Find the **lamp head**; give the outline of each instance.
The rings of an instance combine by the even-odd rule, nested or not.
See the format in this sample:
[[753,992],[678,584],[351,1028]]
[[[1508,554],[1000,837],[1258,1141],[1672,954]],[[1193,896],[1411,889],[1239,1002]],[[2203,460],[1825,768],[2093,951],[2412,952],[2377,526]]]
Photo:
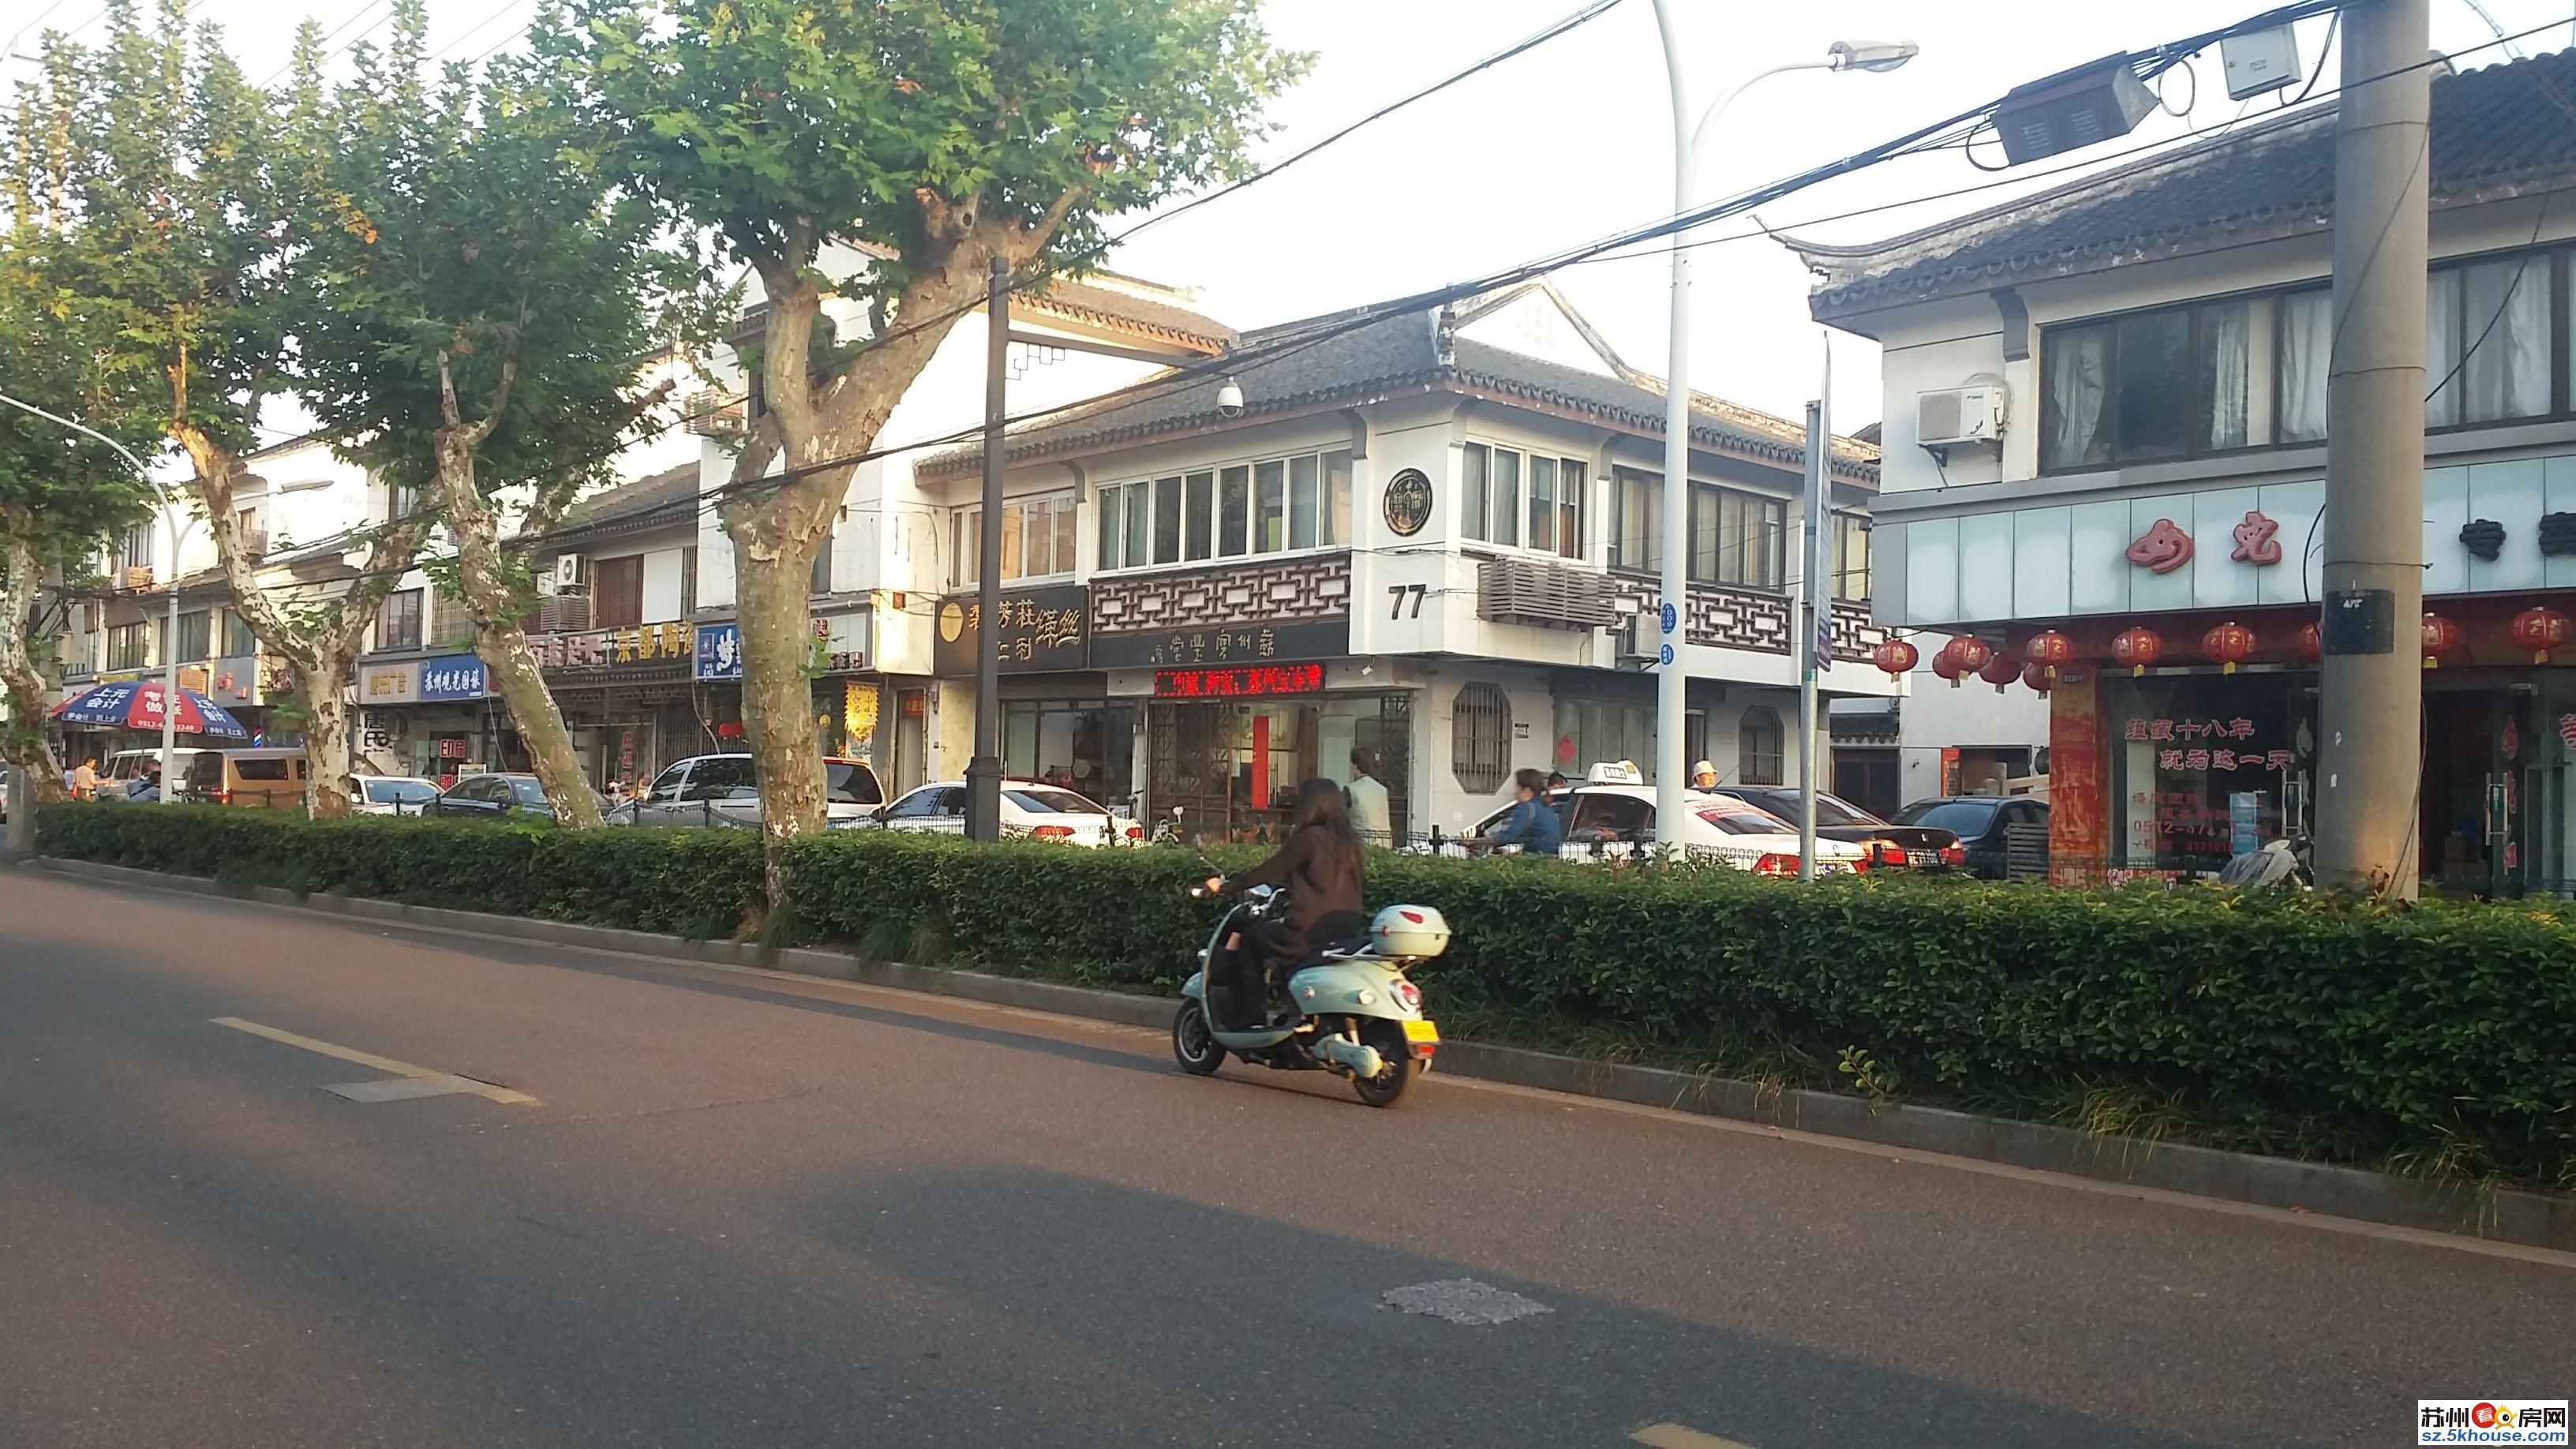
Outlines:
[[1837,71],[1854,70],[1881,72],[1896,70],[1920,53],[1920,46],[1911,40],[1889,41],[1839,40],[1829,47],[1832,69]]

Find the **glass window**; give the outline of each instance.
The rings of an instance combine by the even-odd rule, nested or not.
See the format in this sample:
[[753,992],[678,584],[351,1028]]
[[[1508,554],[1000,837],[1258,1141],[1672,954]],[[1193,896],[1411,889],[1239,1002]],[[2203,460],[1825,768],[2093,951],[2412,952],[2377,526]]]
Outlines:
[[2468,266],[2459,270],[2459,305],[2463,356],[2458,379],[2460,420],[2473,423],[2545,415],[2550,411],[2551,351],[2551,264],[2546,255],[2530,254]]
[[253,656],[257,651],[257,641],[248,621],[240,611],[228,609],[224,612],[225,628],[223,657],[234,658]]
[[2181,454],[2189,450],[2189,314],[2184,309],[2170,309],[2123,319],[2115,329],[2114,360],[2115,394],[2113,402],[2115,448],[2121,457],[2145,457]]
[[1487,538],[1490,477],[1490,450],[1479,444],[1467,444],[1462,446],[1460,493],[1461,531],[1464,538],[1481,540]]
[[1584,463],[1569,459],[1559,460],[1557,540],[1558,553],[1569,558],[1583,557],[1585,544],[1581,528],[1588,471]]
[[2056,329],[2043,336],[2047,382],[2043,400],[2048,415],[2043,430],[2043,467],[2059,469],[2106,463],[2112,451],[2105,416],[2109,384],[2109,346],[2112,329],[2107,326]]
[[366,798],[373,804],[418,804],[437,795],[436,789],[425,781],[406,779],[369,779],[364,782]]
[[1076,505],[1070,495],[1053,500],[1051,511],[1055,536],[1054,559],[1056,572],[1069,575],[1076,571],[1077,549],[1077,520]]
[[1181,557],[1183,505],[1183,479],[1177,475],[1156,480],[1154,486],[1154,536],[1153,559],[1158,565],[1176,562]]
[[956,582],[962,586],[979,582],[981,517],[977,510],[960,510],[952,519],[952,543],[953,571]]
[[1529,508],[1528,547],[1551,552],[1556,548],[1556,512],[1558,477],[1558,462],[1555,458],[1533,455],[1529,460]]
[[200,661],[211,657],[212,612],[208,609],[182,614],[179,618],[179,644],[177,656],[181,661]]
[[1661,569],[1662,528],[1661,523],[1661,476],[1619,467],[1614,472],[1612,492],[1612,544],[1609,557],[1613,567],[1645,571]]
[[876,805],[884,799],[874,770],[857,761],[826,761],[826,780],[827,798],[834,802]]
[[1867,601],[1870,596],[1870,536],[1868,518],[1837,513],[1833,518],[1832,596],[1847,601]]
[[152,563],[152,536],[155,526],[148,520],[131,525],[124,535],[120,559],[122,566],[129,568],[149,568]]
[[1509,450],[1495,449],[1493,453],[1493,501],[1490,516],[1493,530],[1488,541],[1506,545],[1517,545],[1520,537],[1519,514],[1522,456]]
[[386,596],[380,605],[376,628],[376,647],[380,650],[418,648],[421,642],[423,590],[413,589],[394,592]]
[[1493,794],[1510,778],[1511,715],[1508,698],[1497,685],[1480,683],[1463,686],[1453,700],[1453,772],[1460,787],[1472,794]]
[[2244,448],[2248,441],[2248,374],[2252,308],[2250,302],[2238,301],[2201,307],[2196,310],[2198,361],[2196,392],[2198,407],[2198,448],[2208,450]]
[[1288,529],[1287,546],[1292,549],[1310,549],[1316,545],[1316,521],[1319,481],[1318,458],[1312,454],[1288,459]]
[[2332,334],[2331,292],[2323,288],[2289,294],[2280,300],[2276,346],[2276,386],[2278,421],[2276,435],[2283,444],[2324,440],[2327,430],[2327,386]]
[[1746,710],[1739,725],[1738,738],[1739,765],[1736,779],[1743,784],[1781,784],[1785,777],[1785,732],[1777,712],[1766,706],[1754,706]]
[[1096,550],[1096,568],[1103,572],[1125,567],[1124,549],[1123,508],[1124,487],[1103,487],[1098,493],[1098,520]]
[[1999,802],[1948,800],[1944,801],[1918,801],[1903,807],[1893,823],[1951,830],[1963,839],[1982,838],[1992,821]]
[[1019,577],[1022,571],[1023,554],[1022,511],[1017,505],[1007,505],[1001,510],[1000,533],[1001,578],[1006,581]]
[[1317,531],[1317,542],[1328,547],[1352,542],[1351,515],[1353,478],[1351,453],[1347,448],[1325,452],[1322,459],[1324,477],[1322,511]]
[[1206,559],[1213,555],[1214,473],[1199,472],[1186,475],[1186,557],[1192,560]]
[[1255,465],[1255,509],[1253,549],[1256,553],[1277,552],[1285,546],[1285,471],[1282,461],[1267,461]]
[[1139,483],[1124,490],[1124,556],[1129,567],[1142,565],[1151,557],[1149,537],[1150,523],[1150,498],[1146,485]]
[[1220,474],[1220,504],[1218,518],[1218,553],[1228,558],[1247,553],[1250,510],[1250,468],[1243,466],[1224,468]]
[[1005,796],[1022,811],[1034,814],[1061,813],[1098,815],[1107,813],[1103,807],[1073,792],[1047,787],[1023,787],[1004,791]]
[[1744,802],[1724,797],[1695,806],[1695,812],[1701,820],[1727,835],[1796,834],[1798,828],[1779,817]]
[[914,791],[896,802],[888,811],[889,818],[930,818],[944,813],[941,806],[948,787],[928,786]]

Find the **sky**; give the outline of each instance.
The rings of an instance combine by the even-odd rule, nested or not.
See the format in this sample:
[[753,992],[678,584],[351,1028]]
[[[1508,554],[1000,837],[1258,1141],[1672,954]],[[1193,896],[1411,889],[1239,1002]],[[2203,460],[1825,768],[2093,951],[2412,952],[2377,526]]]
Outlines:
[[[1599,19],[1362,130],[1285,172],[1151,229],[1108,259],[1114,269],[1196,290],[1202,310],[1240,328],[1334,311],[1486,274],[1672,214],[1671,103],[1649,0],[1624,0]],[[1802,170],[1992,99],[2011,86],[2083,62],[2217,27],[2265,8],[2264,0],[2175,0],[2139,8],[2090,0],[1808,0],[1803,5],[1671,0],[1694,115],[1725,87],[1779,62],[1820,57],[1836,38],[1917,40],[1922,55],[1892,74],[1800,72],[1769,78],[1745,93],[1719,124],[1697,195],[1715,197]],[[1573,11],[1579,0],[1264,0],[1263,18],[1279,44],[1315,54],[1311,75],[1274,105],[1262,157],[1280,157]],[[1690,382],[1695,389],[1794,418],[1818,389],[1825,339],[1804,309],[1809,278],[1779,243],[1758,237],[1695,249]],[[1887,163],[1772,203],[1760,215],[1774,229],[1845,244],[1894,236],[2046,184],[1982,174],[1956,151]],[[1666,370],[1669,262],[1655,254],[1566,268],[1555,280],[1630,365],[1659,374]],[[2480,7],[2508,33],[2576,17],[2576,0],[2432,0],[2434,48],[2455,53],[2494,41]],[[2221,127],[2238,116],[2213,53],[2164,88],[2181,117],[2157,113],[2105,152]],[[255,79],[283,65],[296,11],[278,0],[197,0]],[[508,40],[527,17],[531,0],[431,0],[432,46],[467,58]],[[1881,414],[1876,345],[1838,334],[1833,343],[1833,425],[1847,433]],[[100,0],[0,0],[0,24],[50,27],[87,23]],[[311,13],[353,40],[387,15],[390,0],[311,0]],[[2327,27],[2321,19],[2299,27],[2300,62],[2315,66]],[[2567,47],[2566,24],[2515,43],[2526,55]],[[2461,58],[2464,67],[2503,62],[2509,53],[2494,47]],[[1940,200],[1937,194],[2000,181],[2008,187]],[[1895,202],[1903,208],[1839,221],[1822,219]],[[29,74],[27,61],[6,59],[0,79]],[[2242,112],[2250,122],[2278,103],[2266,96]]]

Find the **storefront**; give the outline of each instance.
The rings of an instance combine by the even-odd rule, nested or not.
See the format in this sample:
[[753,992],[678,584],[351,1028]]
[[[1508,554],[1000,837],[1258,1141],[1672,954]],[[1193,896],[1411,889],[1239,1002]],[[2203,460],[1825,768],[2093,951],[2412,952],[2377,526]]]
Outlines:
[[[2214,874],[2232,855],[2292,834],[2312,832],[2319,729],[2319,674],[2299,615],[2249,614],[2223,622],[2169,618],[2129,626],[2131,640],[2151,634],[2154,658],[2169,659],[2224,626],[2249,634],[2242,663],[2152,663],[2138,673],[2115,662],[2078,662],[2064,667],[2052,693],[2052,870],[2061,877]],[[2576,669],[2541,660],[2513,635],[2512,613],[2483,602],[2442,600],[2423,636],[2433,665],[2423,670],[2422,772],[2416,846],[2424,891],[2465,895],[2571,894],[2570,840],[2576,833]],[[2217,641],[2233,654],[2244,641]]]
[[[1106,678],[1090,661],[1086,589],[1082,585],[1006,586],[1001,595],[993,628],[987,630],[977,595],[945,597],[937,606],[932,662],[947,707],[971,737],[976,668],[988,634],[996,661],[1001,708],[1000,747],[1006,776],[1056,783],[1109,806],[1136,804],[1142,712],[1138,701],[1110,698]],[[910,708],[908,695],[897,708]]]
[[1377,760],[1376,776],[1389,788],[1390,827],[1399,841],[1408,838],[1413,693],[1406,690],[1327,690],[1327,665],[1304,661],[1272,664],[1197,665],[1154,670],[1147,731],[1149,764],[1146,806],[1158,819],[1178,807],[1182,832],[1211,839],[1278,839],[1291,827],[1299,784],[1318,775],[1348,782],[1352,750],[1365,749]]
[[[689,625],[673,622],[627,628],[532,636],[528,642],[565,722],[586,780],[604,793],[613,782],[631,790],[676,760],[718,748],[702,717],[691,677],[698,641]],[[510,765],[525,761],[525,747],[512,741]]]

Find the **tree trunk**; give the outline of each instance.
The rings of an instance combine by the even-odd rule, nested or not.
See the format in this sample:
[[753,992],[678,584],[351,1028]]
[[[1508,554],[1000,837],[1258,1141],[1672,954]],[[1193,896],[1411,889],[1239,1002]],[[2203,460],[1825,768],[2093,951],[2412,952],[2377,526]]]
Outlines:
[[747,542],[737,539],[737,606],[743,649],[742,705],[746,731],[752,744],[762,803],[765,881],[772,903],[785,900],[784,848],[789,840],[824,828],[824,777],[808,669],[812,656],[808,584],[817,538],[806,538],[800,547],[791,539],[758,568],[750,565]]
[[5,585],[0,585],[0,689],[5,689],[7,720],[0,724],[0,757],[27,777],[37,804],[55,803],[67,798],[59,764],[43,736],[44,684],[35,667],[31,643],[26,632],[33,608],[38,573],[33,543],[12,528],[5,541],[5,559],[0,559],[0,568],[5,568]]
[[543,678],[519,621],[523,610],[509,579],[499,545],[497,517],[476,488],[471,453],[452,444],[441,448],[437,484],[449,533],[457,548],[456,565],[460,599],[477,625],[476,649],[506,705],[559,823],[574,829],[595,829],[603,825],[599,802],[583,772],[559,708]]
[[308,671],[297,668],[293,678],[304,719],[304,752],[308,767],[306,805],[310,817],[317,820],[347,817],[353,809],[346,778],[351,772],[349,697],[343,681],[355,663],[353,650],[344,658],[325,658],[323,669]]

